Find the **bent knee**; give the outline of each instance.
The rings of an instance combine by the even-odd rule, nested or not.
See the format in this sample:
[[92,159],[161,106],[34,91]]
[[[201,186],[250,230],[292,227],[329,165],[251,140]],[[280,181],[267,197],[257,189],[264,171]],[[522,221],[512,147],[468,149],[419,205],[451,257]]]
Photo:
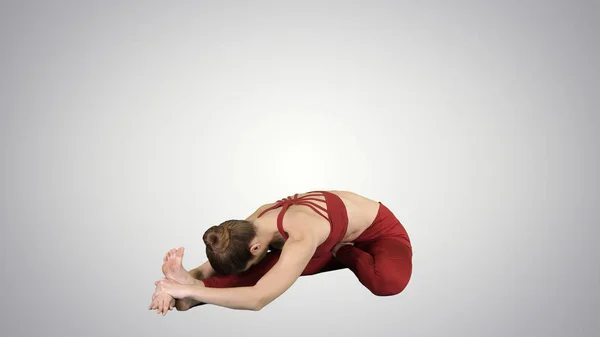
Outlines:
[[408,270],[403,273],[399,274],[382,276],[377,278],[371,282],[369,289],[374,295],[379,296],[389,296],[396,295],[402,292],[407,286],[410,280],[411,276],[410,270]]
[[405,289],[408,284],[408,280],[404,281],[387,281],[379,282],[369,290],[375,295],[378,296],[391,296],[399,294]]

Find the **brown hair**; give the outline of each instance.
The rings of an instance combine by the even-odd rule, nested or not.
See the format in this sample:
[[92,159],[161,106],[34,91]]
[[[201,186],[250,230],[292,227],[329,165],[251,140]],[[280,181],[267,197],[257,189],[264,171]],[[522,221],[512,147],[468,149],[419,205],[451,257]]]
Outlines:
[[218,273],[224,275],[228,275],[238,273],[245,270],[249,262],[253,256],[250,251],[250,243],[256,235],[256,230],[252,222],[244,220],[228,220],[217,226],[212,226],[204,233],[203,240],[206,245],[206,255],[213,269]]

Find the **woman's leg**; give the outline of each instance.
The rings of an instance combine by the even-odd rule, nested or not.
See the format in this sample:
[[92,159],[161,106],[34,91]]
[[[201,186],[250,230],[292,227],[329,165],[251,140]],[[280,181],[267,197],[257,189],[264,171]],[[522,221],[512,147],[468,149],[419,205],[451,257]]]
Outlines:
[[[281,252],[279,251],[273,251],[268,253],[260,262],[244,272],[233,275],[215,276],[201,281],[208,287],[221,288],[249,286],[255,285],[277,262]],[[339,261],[334,260],[330,254],[322,257],[316,257],[310,260],[301,275],[304,276],[345,268]]]
[[353,246],[347,245],[340,247],[336,254],[336,258],[344,265],[348,267],[357,277],[360,282],[374,294],[380,296],[386,296],[395,295],[403,291],[409,282],[412,272],[412,249],[404,243],[403,238],[395,237],[383,237],[368,243],[357,243]]
[[[273,254],[273,252],[269,252],[262,261],[248,270],[242,273],[234,275],[218,275],[207,278],[203,278],[201,267],[190,270],[189,275],[194,278],[195,283],[202,283],[204,286],[214,288],[224,288],[248,286],[256,284],[261,277],[274,265],[278,258],[278,254]],[[176,300],[175,306],[178,311],[185,311],[200,305],[206,304],[189,298]]]
[[278,260],[280,255],[280,251],[272,251],[267,253],[265,257],[260,262],[243,272],[232,275],[217,275],[200,281],[207,287],[220,288],[225,288],[249,286],[255,285],[261,277],[265,274],[275,265]]
[[[412,271],[412,249],[406,245],[404,238],[392,237],[381,238],[369,243],[357,243],[353,246],[349,245],[343,246],[336,252],[337,258],[333,258],[329,255],[311,260],[301,275],[303,276],[348,268],[358,277],[359,281],[369,289],[375,295],[382,296],[395,295],[404,290],[410,279]],[[251,286],[255,285],[277,262],[281,252],[276,250],[267,254],[264,259],[246,271],[233,275],[214,276],[200,281],[207,287],[220,288]]]
[[[257,264],[246,271],[235,275],[215,276],[205,279],[200,280],[206,287],[219,288],[223,288],[249,286],[255,285],[275,264],[278,260],[280,255],[279,251],[267,253],[264,259]],[[348,268],[335,259],[330,255],[319,258],[313,258],[300,276],[304,276]],[[176,308],[180,311],[185,311],[197,306],[205,304],[206,303],[195,301],[190,299],[176,300]]]

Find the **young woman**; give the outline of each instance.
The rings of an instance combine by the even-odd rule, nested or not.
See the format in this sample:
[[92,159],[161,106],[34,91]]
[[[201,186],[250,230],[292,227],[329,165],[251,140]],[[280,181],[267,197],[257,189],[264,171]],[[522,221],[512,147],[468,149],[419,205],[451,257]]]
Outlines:
[[175,306],[179,310],[185,310],[200,304],[212,304],[235,309],[260,310],[284,293],[301,276],[348,268],[353,272],[361,283],[375,295],[384,296],[396,295],[403,291],[409,282],[412,271],[412,246],[405,228],[391,211],[381,203],[348,191],[316,191],[291,196],[270,204],[263,205],[245,220],[229,220],[208,229],[203,236],[206,247],[207,262],[188,272],[182,266],[183,248],[169,251],[164,258],[163,271],[165,278],[155,283],[156,289],[149,309],[165,314]]

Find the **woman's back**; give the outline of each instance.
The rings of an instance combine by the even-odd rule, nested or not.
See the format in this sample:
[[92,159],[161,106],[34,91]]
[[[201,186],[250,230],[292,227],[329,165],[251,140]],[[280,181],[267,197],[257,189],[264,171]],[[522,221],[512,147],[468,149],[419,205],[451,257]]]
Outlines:
[[[286,209],[283,218],[283,226],[285,229],[286,223],[297,222],[311,226],[315,229],[321,238],[324,239],[328,237],[332,226],[345,226],[345,224],[335,223],[331,224],[322,216],[327,214],[320,207],[332,212],[340,210],[327,209],[329,205],[325,203],[325,197],[321,194],[317,192],[308,192],[306,193],[298,193],[295,198],[308,200],[302,204],[293,203]],[[348,217],[347,229],[345,229],[345,234],[341,240],[343,242],[351,242],[367,229],[371,225],[377,214],[379,209],[379,202],[365,197],[349,191],[343,191],[333,190],[331,191],[326,191],[338,197],[342,202]],[[277,219],[283,207],[279,207],[263,213],[259,222],[267,223],[271,226],[277,226]],[[262,207],[268,209],[277,203],[266,205]],[[312,207],[306,206],[308,202]]]
[[350,242],[354,240],[372,224],[377,215],[379,208],[379,202],[349,191],[330,191],[330,192],[339,196],[345,205],[348,216],[348,228],[343,241]]

